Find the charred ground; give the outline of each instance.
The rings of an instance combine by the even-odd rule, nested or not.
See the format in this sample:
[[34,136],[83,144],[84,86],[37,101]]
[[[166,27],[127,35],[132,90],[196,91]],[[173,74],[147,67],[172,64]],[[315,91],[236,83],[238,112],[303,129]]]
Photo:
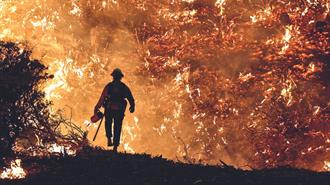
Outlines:
[[30,171],[27,178],[22,180],[9,181],[5,180],[0,181],[0,184],[12,185],[21,184],[31,185],[42,184],[52,185],[99,184],[166,184],[233,184],[237,185],[242,184],[246,185],[250,184],[257,185],[287,185],[329,184],[330,173],[320,173],[303,170],[293,169],[283,167],[283,168],[263,170],[246,171],[235,169],[229,166],[213,166],[193,165],[173,162],[159,157],[154,157],[144,154],[137,155],[120,153],[115,153],[102,149],[88,148],[75,157],[28,158],[24,160],[24,168]]

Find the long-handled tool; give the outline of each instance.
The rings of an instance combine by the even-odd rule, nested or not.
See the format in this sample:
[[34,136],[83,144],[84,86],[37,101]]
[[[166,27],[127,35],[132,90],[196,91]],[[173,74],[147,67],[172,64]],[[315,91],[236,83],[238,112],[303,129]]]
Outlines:
[[95,141],[97,135],[103,120],[103,117],[102,117],[99,124],[96,132],[94,136],[93,141]]

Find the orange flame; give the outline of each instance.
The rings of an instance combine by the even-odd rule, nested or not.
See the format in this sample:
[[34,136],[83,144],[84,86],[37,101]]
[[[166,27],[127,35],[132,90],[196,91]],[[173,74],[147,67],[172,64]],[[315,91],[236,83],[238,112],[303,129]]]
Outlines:
[[17,159],[12,161],[11,162],[10,168],[5,168],[5,169],[0,175],[0,179],[21,179],[26,177],[26,173],[24,169],[22,168],[21,163],[22,162],[21,159]]

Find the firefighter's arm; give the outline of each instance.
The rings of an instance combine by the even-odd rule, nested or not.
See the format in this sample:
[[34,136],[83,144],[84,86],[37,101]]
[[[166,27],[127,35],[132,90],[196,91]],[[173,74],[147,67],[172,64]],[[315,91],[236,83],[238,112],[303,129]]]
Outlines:
[[103,91],[99,99],[97,104],[96,105],[94,109],[94,113],[97,113],[102,106],[106,97],[107,93],[107,88],[108,90],[107,85],[103,90]]
[[129,102],[130,106],[129,110],[132,114],[135,110],[135,101],[133,96],[129,88],[127,86],[127,96],[126,97]]

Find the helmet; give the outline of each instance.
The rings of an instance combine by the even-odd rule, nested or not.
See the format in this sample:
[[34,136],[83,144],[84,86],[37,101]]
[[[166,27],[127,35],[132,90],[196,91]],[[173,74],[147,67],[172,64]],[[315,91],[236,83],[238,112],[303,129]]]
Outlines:
[[116,68],[116,70],[115,68],[111,74],[113,77],[120,77],[120,78],[124,77],[124,75],[120,69],[118,68]]

